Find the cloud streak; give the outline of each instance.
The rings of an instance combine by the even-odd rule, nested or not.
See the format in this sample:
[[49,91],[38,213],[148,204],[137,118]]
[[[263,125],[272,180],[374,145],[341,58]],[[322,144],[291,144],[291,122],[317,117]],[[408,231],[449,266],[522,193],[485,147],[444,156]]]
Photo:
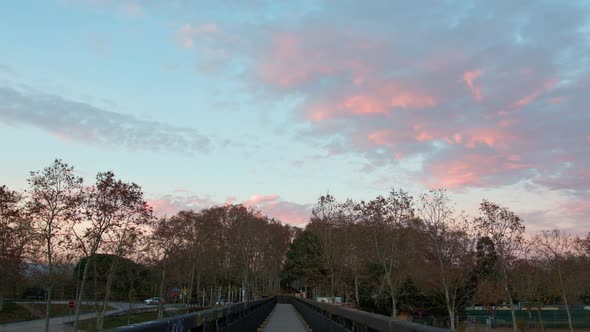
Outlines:
[[129,115],[107,111],[89,104],[65,99],[59,96],[4,87],[0,87],[0,123],[11,126],[30,126],[43,130],[64,141],[81,142],[100,146],[115,147],[122,146],[134,150],[159,151],[173,151],[181,153],[200,153],[207,152],[212,144],[211,139],[193,129],[172,126],[161,122],[143,120]]

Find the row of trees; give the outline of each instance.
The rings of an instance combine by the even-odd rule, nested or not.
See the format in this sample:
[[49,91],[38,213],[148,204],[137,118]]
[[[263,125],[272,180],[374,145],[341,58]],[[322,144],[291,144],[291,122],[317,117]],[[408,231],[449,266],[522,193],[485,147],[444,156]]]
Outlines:
[[[23,296],[23,285],[39,287],[47,301],[45,330],[48,330],[55,288],[59,289],[62,297],[67,296],[76,300],[74,330],[78,330],[80,307],[84,300],[92,300],[96,307],[96,330],[102,330],[108,301],[114,299],[134,301],[140,296],[159,296],[169,299],[173,288],[176,296],[181,295],[184,302],[211,305],[223,299],[227,301],[244,301],[276,291],[280,286],[279,273],[284,254],[296,233],[295,229],[281,224],[241,205],[229,205],[210,208],[199,212],[183,211],[171,217],[155,218],[151,207],[145,202],[141,187],[137,184],[117,179],[112,172],[99,172],[93,184],[87,186],[71,165],[56,159],[51,165],[40,171],[31,172],[28,180],[29,188],[22,193],[0,185],[0,307],[4,297],[17,298]],[[162,316],[161,303],[157,315]]]
[[[355,202],[350,199],[340,203],[330,194],[320,197],[313,210],[311,219],[305,230],[290,246],[282,275],[288,285],[305,289],[317,296],[343,296],[364,309],[385,312],[384,303],[389,305],[389,314],[396,318],[401,311],[426,313],[436,317],[446,316],[445,324],[453,330],[457,327],[457,317],[470,304],[493,305],[527,302],[529,311],[535,308],[540,312],[543,305],[558,302],[564,304],[569,318],[569,327],[574,330],[569,305],[590,300],[590,236],[584,239],[556,230],[546,231],[533,236],[526,236],[524,222],[514,213],[507,208],[485,200],[481,203],[479,217],[469,218],[457,212],[444,190],[433,190],[415,199],[406,192],[393,190],[386,197],[380,196],[370,201]],[[518,328],[514,306],[510,305],[514,329]]]
[[158,262],[161,273],[161,290],[166,289],[166,285],[180,285],[187,290],[187,301],[209,305],[221,300],[235,302],[247,301],[258,297],[272,294],[280,288],[279,276],[283,257],[292,239],[296,233],[296,229],[264,216],[241,205],[227,205],[203,210],[199,212],[183,211],[172,217],[161,219],[155,228],[153,236],[155,246],[151,248],[154,255],[161,258]]
[[[30,173],[27,191],[17,192],[0,185],[0,307],[4,297],[23,297],[24,285],[42,289],[47,302],[46,330],[53,296],[75,300],[76,330],[82,300],[92,300],[97,310],[96,326],[101,330],[108,301],[114,298],[131,302],[150,296],[169,298],[180,295],[183,302],[208,306],[220,301],[245,301],[277,292],[282,285],[303,289],[314,296],[343,296],[363,309],[399,316],[400,312],[421,313],[440,318],[453,330],[457,327],[456,317],[470,304],[492,305],[521,302],[529,303],[529,314],[546,304],[558,302],[564,304],[573,330],[569,305],[590,300],[590,236],[581,238],[555,230],[526,236],[524,222],[509,209],[485,200],[481,203],[479,216],[470,219],[457,212],[444,190],[433,190],[415,199],[401,189],[368,201],[337,201],[331,194],[320,197],[304,230],[286,225],[241,205],[218,206],[198,211],[182,211],[170,217],[154,218],[152,208],[145,202],[140,185],[118,179],[112,172],[98,172],[94,183],[87,186],[71,165],[56,159],[49,167]],[[516,325],[515,309],[511,306],[514,329]]]

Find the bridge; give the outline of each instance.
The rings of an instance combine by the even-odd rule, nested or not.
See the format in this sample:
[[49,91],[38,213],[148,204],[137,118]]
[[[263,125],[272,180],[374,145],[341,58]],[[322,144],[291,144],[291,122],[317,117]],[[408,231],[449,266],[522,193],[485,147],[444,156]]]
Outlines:
[[149,322],[140,323],[118,328],[112,331],[119,332],[213,332],[251,331],[256,332],[299,332],[316,331],[339,332],[343,331],[362,332],[448,332],[449,330],[397,320],[384,316],[325,303],[321,303],[291,296],[277,296],[259,300],[226,306]]

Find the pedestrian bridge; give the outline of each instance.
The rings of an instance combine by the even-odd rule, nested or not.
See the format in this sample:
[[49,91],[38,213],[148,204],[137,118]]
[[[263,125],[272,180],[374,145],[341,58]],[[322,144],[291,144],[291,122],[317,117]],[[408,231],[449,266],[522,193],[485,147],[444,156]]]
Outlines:
[[326,331],[331,332],[350,331],[369,332],[378,331],[391,332],[395,331],[406,332],[448,332],[449,330],[397,320],[384,316],[319,302],[312,301],[290,296],[278,296],[259,300],[231,305],[173,317],[121,327],[113,330],[117,332],[149,332],[220,331],[228,332],[241,331],[287,332]]

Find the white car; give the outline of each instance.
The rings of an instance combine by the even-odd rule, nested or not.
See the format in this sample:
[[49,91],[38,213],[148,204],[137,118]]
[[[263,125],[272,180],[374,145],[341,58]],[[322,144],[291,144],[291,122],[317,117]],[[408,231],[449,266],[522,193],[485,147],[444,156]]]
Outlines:
[[154,297],[144,300],[144,303],[148,305],[155,305],[160,303],[161,301],[163,304],[164,300],[159,297]]

